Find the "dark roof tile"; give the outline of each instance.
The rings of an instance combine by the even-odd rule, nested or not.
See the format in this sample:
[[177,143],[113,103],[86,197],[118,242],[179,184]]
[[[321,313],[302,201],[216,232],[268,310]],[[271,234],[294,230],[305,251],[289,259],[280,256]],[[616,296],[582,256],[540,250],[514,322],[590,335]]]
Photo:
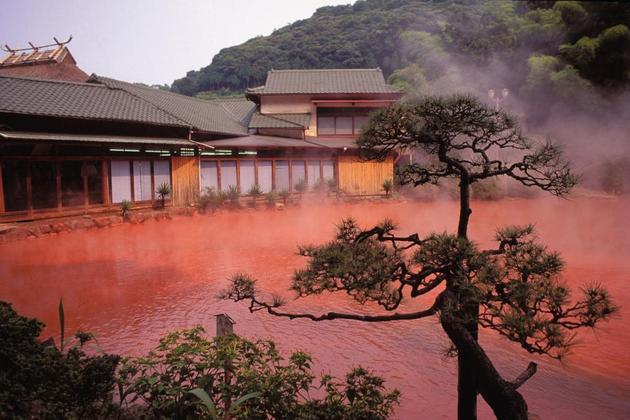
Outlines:
[[249,128],[307,128],[310,123],[310,114],[263,114],[256,112],[253,115],[249,124]]
[[120,89],[109,89],[102,85],[51,80],[9,77],[0,75],[0,112],[58,117],[143,123],[156,125],[179,126],[185,127],[186,124],[153,105]]
[[249,94],[257,95],[274,94],[352,94],[385,93],[400,93],[400,90],[386,83],[381,70],[377,69],[321,69],[299,70],[271,70],[268,74],[264,87],[259,87],[247,90]]
[[95,83],[100,83],[112,89],[119,89],[153,105],[173,117],[199,131],[216,134],[247,135],[247,127],[239,122],[227,109],[213,101],[207,101],[145,86],[128,83],[96,75],[92,75],[88,81]]

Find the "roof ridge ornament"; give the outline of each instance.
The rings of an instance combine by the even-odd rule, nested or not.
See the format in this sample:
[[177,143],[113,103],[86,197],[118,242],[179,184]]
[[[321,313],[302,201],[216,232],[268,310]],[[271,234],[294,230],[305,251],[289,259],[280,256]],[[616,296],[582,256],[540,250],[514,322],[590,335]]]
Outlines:
[[55,43],[51,44],[36,46],[30,41],[28,43],[30,47],[13,49],[8,44],[4,44],[0,49],[11,54],[15,54],[16,52],[25,51],[30,51],[37,52],[40,48],[54,47],[52,46],[62,47],[66,45],[73,40],[73,35],[69,35],[68,39],[65,41],[59,41],[56,37],[52,37]]

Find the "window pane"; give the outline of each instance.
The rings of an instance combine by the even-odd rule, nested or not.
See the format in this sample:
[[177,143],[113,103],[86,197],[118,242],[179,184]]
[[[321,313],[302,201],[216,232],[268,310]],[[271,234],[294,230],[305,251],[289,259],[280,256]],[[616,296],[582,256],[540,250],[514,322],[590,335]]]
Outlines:
[[153,162],[154,180],[154,184],[156,191],[160,185],[165,184],[169,186],[171,185],[170,180],[170,164],[168,160],[154,160]]
[[83,163],[82,173],[87,176],[88,190],[88,204],[101,204],[104,202],[103,197],[102,170],[102,161],[87,161]]
[[112,199],[112,203],[119,203],[124,200],[131,201],[131,196],[130,161],[111,161],[111,177]]
[[263,193],[266,193],[272,191],[272,161],[268,160],[262,160],[258,162],[258,175],[259,185]]
[[62,206],[66,207],[79,206],[84,205],[84,193],[82,171],[83,162],[79,161],[61,161],[61,176],[62,198]]
[[152,199],[151,176],[151,172],[150,161],[134,161],[133,164],[134,186],[134,201],[147,201]]
[[217,161],[205,161],[201,160],[200,167],[201,180],[200,184],[202,193],[208,188],[211,188],[218,192],[218,178]]
[[334,162],[332,161],[327,161],[327,160],[322,162],[323,176],[326,181],[333,179],[334,179]]
[[314,186],[318,182],[321,177],[320,170],[320,162],[318,161],[308,161],[308,174],[307,172],[308,180],[308,185],[310,186]]
[[294,187],[304,180],[305,180],[306,176],[306,171],[305,162],[303,161],[293,161],[292,164],[292,177],[293,185]]
[[31,162],[32,192],[33,208],[36,209],[53,208],[57,206],[56,181],[55,162],[36,161]]
[[237,187],[236,161],[231,160],[229,161],[221,161],[221,187],[223,191],[227,191],[231,187]]
[[352,128],[352,117],[337,117],[336,120],[336,130],[335,130],[337,135],[350,135],[353,133]]
[[359,134],[361,132],[360,131],[367,121],[369,117],[367,116],[357,116],[356,115],[354,124],[355,134]]
[[27,206],[27,194],[26,187],[27,165],[26,161],[2,161],[2,178],[4,194],[5,211],[17,211],[26,210]]
[[248,194],[250,190],[255,184],[255,162],[252,160],[242,160],[240,163],[240,182],[241,194]]
[[276,181],[275,185],[277,191],[289,190],[289,161],[276,161]]
[[318,116],[317,129],[319,135],[328,135],[335,134],[335,117],[328,117]]

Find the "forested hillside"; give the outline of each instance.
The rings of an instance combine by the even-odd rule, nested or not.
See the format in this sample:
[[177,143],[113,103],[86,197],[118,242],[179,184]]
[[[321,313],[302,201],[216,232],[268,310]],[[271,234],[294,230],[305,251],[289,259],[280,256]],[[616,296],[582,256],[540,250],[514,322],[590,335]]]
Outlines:
[[190,71],[185,77],[174,82],[171,90],[191,96],[204,91],[241,92],[244,88],[263,84],[268,69],[301,68],[338,68],[381,67],[391,82],[401,85],[411,92],[427,93],[456,89],[472,90],[505,87],[526,97],[543,92],[575,102],[576,90],[617,90],[628,85],[630,62],[630,4],[622,2],[534,1],[527,2],[479,1],[358,0],[353,5],[322,7],[311,18],[299,21],[275,31],[269,36],[254,38],[241,45],[223,49],[212,59],[212,63],[198,71]]

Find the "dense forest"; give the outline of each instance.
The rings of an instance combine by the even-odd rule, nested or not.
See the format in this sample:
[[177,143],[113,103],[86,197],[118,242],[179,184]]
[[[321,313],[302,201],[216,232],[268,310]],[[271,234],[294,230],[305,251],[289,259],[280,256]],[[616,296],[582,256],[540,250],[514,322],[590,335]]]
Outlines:
[[[628,84],[630,63],[630,4],[619,2],[537,1],[520,2],[494,1],[478,1],[358,0],[353,5],[322,7],[309,19],[301,20],[275,31],[268,36],[254,38],[240,45],[223,49],[212,60],[211,64],[174,82],[171,90],[188,95],[209,91],[229,93],[264,83],[267,70],[291,68],[343,68],[380,67],[392,83],[423,93],[456,89],[473,90],[466,83],[492,83],[527,96],[541,91],[550,92],[575,101],[576,86],[581,91],[592,89],[616,90]],[[501,74],[487,81],[471,75],[485,75],[488,80],[488,69],[491,75]],[[489,86],[478,86],[486,91]]]

